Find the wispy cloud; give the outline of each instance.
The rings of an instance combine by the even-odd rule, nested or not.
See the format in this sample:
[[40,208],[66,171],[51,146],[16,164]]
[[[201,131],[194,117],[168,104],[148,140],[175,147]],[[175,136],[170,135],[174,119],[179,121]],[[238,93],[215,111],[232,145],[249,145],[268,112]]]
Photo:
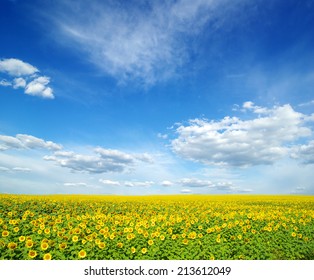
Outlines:
[[25,93],[26,94],[41,97],[47,99],[54,99],[53,89],[47,85],[50,83],[50,78],[46,76],[38,76],[39,70],[30,64],[18,59],[11,58],[9,59],[4,59],[0,60],[0,72],[4,73],[11,77],[15,77],[10,82],[5,79],[0,80],[0,86],[11,86],[15,89],[23,88]]
[[[250,166],[265,164],[272,164],[292,152],[291,147],[295,145],[298,140],[312,136],[312,131],[308,123],[313,121],[312,115],[307,115],[297,112],[289,104],[270,108],[265,108],[256,106],[251,102],[246,102],[242,105],[243,110],[247,110],[258,117],[247,120],[242,120],[236,117],[226,117],[219,121],[213,121],[198,119],[190,120],[188,126],[180,125],[176,130],[178,137],[170,142],[174,152],[183,157],[192,160],[211,165]],[[299,153],[312,151],[312,142],[308,145],[301,147]],[[311,163],[311,156],[309,156],[308,163]]]
[[115,78],[120,82],[124,82],[130,79],[137,80],[146,85],[153,84],[157,81],[169,79],[177,74],[178,70],[189,58],[189,51],[187,42],[190,36],[194,36],[200,33],[206,24],[211,23],[212,29],[216,29],[232,18],[230,15],[246,0],[228,1],[218,1],[200,0],[191,2],[186,0],[149,2],[137,1],[132,1],[132,5],[118,1],[81,1],[55,1],[55,5],[45,14],[45,24],[50,18],[59,32],[55,35],[58,39],[62,36],[64,42],[79,50],[82,54],[87,54],[89,60],[107,74]]

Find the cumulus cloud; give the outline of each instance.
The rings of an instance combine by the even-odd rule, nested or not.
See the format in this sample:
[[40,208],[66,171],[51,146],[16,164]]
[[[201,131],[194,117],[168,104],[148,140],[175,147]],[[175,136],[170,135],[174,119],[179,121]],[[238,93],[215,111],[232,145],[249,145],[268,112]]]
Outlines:
[[121,172],[131,170],[136,163],[142,160],[140,155],[136,154],[130,154],[122,152],[117,150],[107,149],[98,147],[94,149],[94,155],[83,155],[68,151],[56,151],[53,155],[44,157],[45,160],[53,161],[62,167],[66,167],[71,169],[73,171],[81,171],[91,173]]
[[307,144],[296,146],[292,148],[291,158],[292,156],[292,158],[301,160],[302,163],[307,164],[314,164],[314,139]]
[[26,85],[25,89],[25,93],[30,95],[37,96],[45,98],[53,99],[54,98],[53,91],[50,87],[47,87],[50,81],[50,78],[45,76],[41,76],[41,77],[36,78]]
[[54,150],[58,150],[62,149],[62,146],[51,141],[46,141],[42,139],[35,137],[31,135],[23,134],[17,134],[15,137],[11,136],[4,135],[0,135],[0,151],[2,150],[15,149],[41,149]]
[[49,14],[45,14],[45,20],[50,17],[59,31],[56,37],[64,36],[62,42],[72,42],[71,47],[76,47],[82,52],[87,54],[88,59],[106,73],[123,82],[130,79],[138,79],[145,84],[152,84],[160,80],[165,80],[177,74],[177,69],[183,65],[189,58],[189,52],[186,42],[187,36],[193,36],[200,33],[207,23],[211,23],[214,29],[231,19],[231,15],[247,0],[229,1],[226,6],[226,0],[216,1],[200,0],[191,2],[186,0],[145,2],[141,1],[133,1],[131,5],[117,1],[79,1],[56,1],[53,7],[49,10]]
[[15,78],[13,81],[13,87],[14,89],[21,88],[25,88],[26,86],[26,81],[25,79],[20,77],[21,78]]
[[[256,106],[251,102],[245,102],[242,107],[246,111],[253,114],[253,119],[241,120],[240,118],[228,116],[219,121],[200,119],[189,120],[188,125],[180,125],[176,128],[177,138],[171,141],[171,146],[173,151],[184,158],[210,165],[225,165],[242,167],[266,164],[271,164],[287,155],[291,152],[291,145],[294,145],[300,139],[311,136],[312,132],[307,122],[312,121],[312,117],[295,111],[289,104],[270,108],[265,108]],[[303,147],[305,152],[312,147]]]
[[29,76],[34,74],[39,71],[37,68],[28,63],[24,62],[21,60],[13,58],[9,58],[11,59],[4,59],[0,60],[0,72],[2,72],[6,73],[11,76]]
[[4,73],[10,76],[15,77],[12,81],[8,81],[4,79],[0,82],[0,86],[11,86],[15,89],[23,88],[25,93],[26,94],[36,96],[47,99],[54,99],[53,89],[47,85],[50,83],[50,78],[46,76],[38,76],[39,70],[35,67],[21,60],[12,58],[10,59],[6,59],[0,60],[0,72]]

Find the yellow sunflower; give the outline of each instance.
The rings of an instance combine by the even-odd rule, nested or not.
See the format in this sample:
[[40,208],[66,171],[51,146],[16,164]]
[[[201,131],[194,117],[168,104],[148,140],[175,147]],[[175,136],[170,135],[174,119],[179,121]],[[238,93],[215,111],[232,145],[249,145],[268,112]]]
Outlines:
[[78,257],[81,258],[85,258],[87,254],[85,250],[81,250],[78,254]]
[[43,260],[51,260],[52,259],[52,255],[50,253],[47,253],[43,256]]

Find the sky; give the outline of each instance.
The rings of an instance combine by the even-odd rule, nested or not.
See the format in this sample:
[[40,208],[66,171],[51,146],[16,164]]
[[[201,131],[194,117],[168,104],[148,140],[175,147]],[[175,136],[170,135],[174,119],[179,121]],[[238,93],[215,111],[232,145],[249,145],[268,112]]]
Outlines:
[[173,0],[163,1],[133,0],[129,1],[111,0],[46,0],[0,0],[0,193],[27,194],[102,194],[125,195],[178,194],[314,194],[314,0],[279,0],[267,1],[232,0]]

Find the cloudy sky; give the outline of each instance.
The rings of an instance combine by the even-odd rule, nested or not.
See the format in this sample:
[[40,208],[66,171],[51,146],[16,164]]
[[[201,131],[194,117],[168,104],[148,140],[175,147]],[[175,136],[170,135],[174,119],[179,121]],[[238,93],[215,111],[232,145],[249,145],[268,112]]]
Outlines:
[[314,194],[314,0],[264,0],[176,0],[163,1],[133,0],[129,1],[109,0],[46,0],[1,0],[0,8],[0,193],[17,193],[46,194],[50,193],[135,194],[168,194],[191,193]]

